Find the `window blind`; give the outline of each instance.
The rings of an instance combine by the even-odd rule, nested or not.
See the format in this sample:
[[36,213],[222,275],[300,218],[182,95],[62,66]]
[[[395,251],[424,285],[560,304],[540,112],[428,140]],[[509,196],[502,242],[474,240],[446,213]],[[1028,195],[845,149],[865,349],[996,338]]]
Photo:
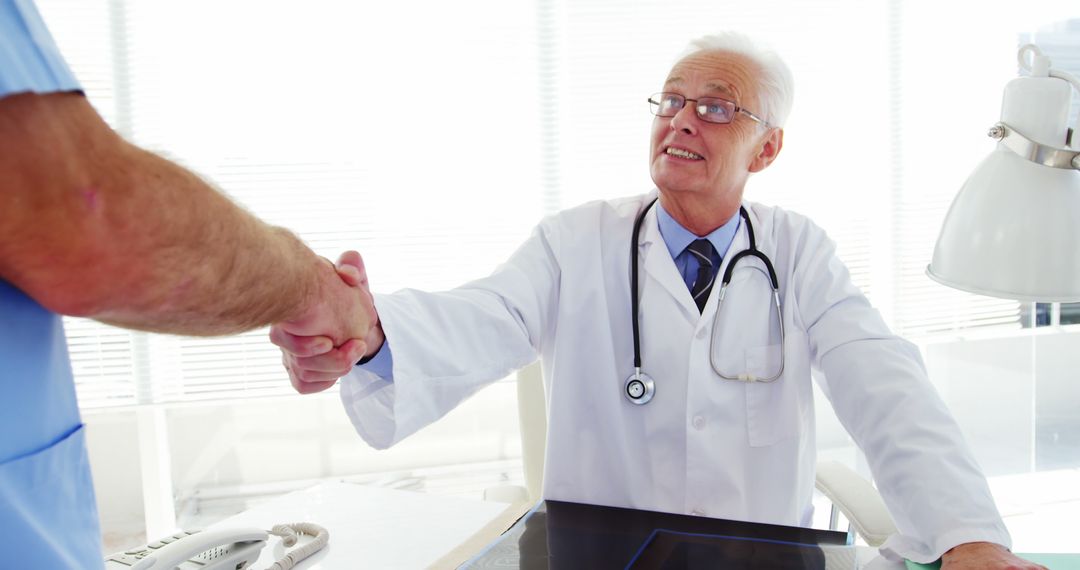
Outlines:
[[[333,259],[346,248],[363,253],[375,292],[390,292],[406,286],[434,290],[445,289],[489,273],[518,246],[551,205],[540,186],[540,97],[535,6],[484,0],[449,3],[351,5],[325,0],[297,5],[246,0],[165,2],[42,0],[41,10],[92,102],[111,125],[132,141],[187,166],[261,218],[294,230],[317,252]],[[266,340],[266,330],[220,339],[146,335],[79,319],[65,319],[81,407],[92,408],[141,403],[210,400],[292,393],[277,349]],[[476,22],[467,28],[446,24],[461,19]]]
[[[807,214],[830,234],[856,282],[900,334],[919,336],[977,328],[1019,326],[1018,304],[954,292],[924,276],[942,217],[967,174],[993,146],[982,134],[998,118],[1001,88],[1015,75],[1016,37],[1067,14],[1067,5],[1047,0],[1030,2],[1023,14],[992,12],[974,1],[927,5],[896,0],[767,0],[758,2],[561,0],[509,3],[492,0],[359,4],[317,0],[299,5],[238,0],[227,1],[38,0],[44,16],[93,103],[111,125],[130,139],[191,168],[257,215],[295,231],[320,253],[332,258],[348,247],[363,253],[376,293],[409,287],[438,291],[486,274],[515,249],[542,215],[586,201],[646,192],[652,187],[648,172],[649,115],[645,98],[659,89],[671,64],[689,39],[723,29],[740,30],[775,47],[795,71],[796,97],[779,160],[748,183],[747,198]],[[77,318],[66,321],[81,403],[85,408],[290,393],[278,353],[261,330],[220,340],[136,334]]]

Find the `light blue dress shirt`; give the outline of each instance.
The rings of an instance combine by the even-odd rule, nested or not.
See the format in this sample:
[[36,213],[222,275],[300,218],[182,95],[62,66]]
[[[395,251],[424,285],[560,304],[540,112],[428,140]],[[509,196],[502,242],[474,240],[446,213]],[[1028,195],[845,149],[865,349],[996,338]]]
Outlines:
[[[0,469],[0,568],[102,568],[98,515],[74,385],[61,319],[7,282],[0,280]],[[0,0],[0,98],[22,92],[43,93],[81,89],[61,56],[31,0]]]
[[685,250],[692,242],[698,239],[708,239],[715,249],[712,259],[714,277],[721,264],[723,253],[727,251],[741,222],[741,217],[737,213],[722,226],[705,236],[698,236],[681,225],[657,202],[657,219],[660,233],[688,289],[691,290],[700,266],[700,262],[697,257]]
[[[659,231],[688,289],[691,290],[700,264],[697,258],[685,250],[689,244],[700,238],[677,222],[658,202],[656,206]],[[713,257],[713,272],[714,276],[719,269],[722,259],[722,253],[727,251],[741,223],[741,217],[737,214],[722,226],[704,237],[710,241],[715,249]],[[357,366],[390,382],[393,378],[393,363],[389,341],[384,341],[383,346],[368,362]]]

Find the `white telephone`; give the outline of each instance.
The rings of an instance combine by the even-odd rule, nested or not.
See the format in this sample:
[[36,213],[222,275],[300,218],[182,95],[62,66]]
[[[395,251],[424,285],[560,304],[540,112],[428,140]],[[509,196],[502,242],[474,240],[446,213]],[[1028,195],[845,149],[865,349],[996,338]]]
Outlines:
[[245,570],[257,559],[270,534],[281,536],[286,547],[290,547],[297,543],[297,534],[308,534],[314,536],[314,540],[290,552],[273,566],[272,570],[286,570],[323,547],[329,540],[328,531],[312,523],[300,523],[292,525],[277,525],[270,531],[255,528],[181,532],[145,546],[114,554],[105,559],[105,570]]

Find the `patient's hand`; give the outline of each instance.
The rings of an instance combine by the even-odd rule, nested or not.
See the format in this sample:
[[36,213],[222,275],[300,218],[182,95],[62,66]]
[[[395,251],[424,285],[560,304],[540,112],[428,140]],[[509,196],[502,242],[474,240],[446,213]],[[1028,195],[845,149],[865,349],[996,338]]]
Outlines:
[[[356,325],[349,330],[359,331],[361,337],[346,339],[335,347],[333,334],[329,329],[320,336],[306,334],[321,330],[318,319],[313,319],[299,327],[292,323],[275,324],[270,331],[270,341],[282,349],[282,362],[289,374],[292,385],[301,395],[327,390],[342,376],[348,373],[356,362],[366,356],[377,352],[383,343],[383,335],[369,288],[365,269],[360,255],[354,251],[348,251],[340,256],[335,267],[342,283],[355,290],[356,305],[350,308],[350,325]],[[324,307],[320,312],[327,313],[333,307]]]
[[986,542],[960,544],[943,555],[941,570],[1047,570],[1045,567],[1019,558],[1000,545]]

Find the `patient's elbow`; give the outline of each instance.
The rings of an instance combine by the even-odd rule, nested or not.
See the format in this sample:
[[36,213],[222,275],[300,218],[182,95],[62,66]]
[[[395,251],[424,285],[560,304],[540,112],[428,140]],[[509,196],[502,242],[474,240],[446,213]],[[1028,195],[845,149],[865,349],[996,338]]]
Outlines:
[[94,317],[103,313],[113,299],[125,296],[116,294],[123,286],[120,278],[102,279],[107,275],[114,272],[99,261],[92,262],[85,256],[82,262],[73,263],[71,259],[50,259],[46,255],[29,262],[25,259],[5,267],[0,273],[0,278],[5,280],[48,310],[65,315],[81,317]]
[[53,312],[70,316],[92,318],[103,313],[107,307],[106,296],[100,292],[100,288],[91,284],[86,284],[67,282],[52,282],[29,287],[23,291],[45,308]]

